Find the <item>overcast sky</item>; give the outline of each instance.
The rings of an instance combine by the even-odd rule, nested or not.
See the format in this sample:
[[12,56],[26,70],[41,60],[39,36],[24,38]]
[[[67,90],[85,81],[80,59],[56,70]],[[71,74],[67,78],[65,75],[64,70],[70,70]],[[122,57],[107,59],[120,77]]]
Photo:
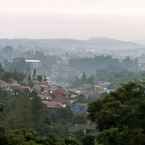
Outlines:
[[109,37],[126,40],[141,40],[145,39],[145,0],[0,0],[0,37],[3,38],[73,38],[86,39],[89,37]]

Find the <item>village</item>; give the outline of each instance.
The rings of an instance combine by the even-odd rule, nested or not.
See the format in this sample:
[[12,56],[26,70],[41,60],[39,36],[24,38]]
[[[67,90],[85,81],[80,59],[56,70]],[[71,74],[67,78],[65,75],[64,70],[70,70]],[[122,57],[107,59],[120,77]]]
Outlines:
[[91,102],[95,100],[103,94],[112,91],[112,87],[110,82],[98,81],[97,80],[95,85],[85,84],[80,87],[72,87],[74,88],[68,87],[63,87],[54,83],[53,82],[46,79],[41,81],[36,79],[34,80],[33,81],[33,86],[18,83],[16,80],[12,79],[11,79],[8,81],[0,80],[0,89],[2,89],[13,92],[30,92],[35,91],[41,99],[42,103],[45,104],[48,109],[56,109],[65,108],[69,106],[74,113],[85,113],[87,110],[87,106],[88,102]]

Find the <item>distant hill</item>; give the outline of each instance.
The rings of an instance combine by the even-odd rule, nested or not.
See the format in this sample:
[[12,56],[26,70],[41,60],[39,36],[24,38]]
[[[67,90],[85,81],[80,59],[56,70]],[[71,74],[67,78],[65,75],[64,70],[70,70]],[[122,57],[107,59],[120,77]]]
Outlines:
[[0,46],[3,47],[9,45],[15,47],[33,47],[37,46],[41,47],[44,46],[48,48],[50,48],[54,47],[54,48],[58,47],[62,48],[60,47],[80,47],[84,46],[87,47],[91,46],[96,47],[110,48],[119,46],[126,47],[143,47],[143,45],[132,42],[127,41],[123,41],[114,39],[106,38],[92,38],[87,40],[69,39],[0,39]]
[[143,45],[135,43],[136,42],[127,41],[123,41],[115,39],[107,38],[92,38],[88,40],[89,43],[98,46],[96,47],[109,48],[118,48],[118,47],[123,49],[126,48],[140,48],[145,47]]
[[132,42],[127,41],[123,41],[114,39],[106,38],[92,38],[87,40],[69,39],[0,39],[0,48],[2,49],[3,47],[10,46],[14,47],[15,49],[22,50],[32,50],[30,49],[37,50],[46,50],[56,52],[58,53],[62,51],[78,51],[83,50],[88,52],[90,50],[94,50],[91,52],[96,53],[101,52],[101,54],[107,52],[107,50],[110,54],[110,52],[123,51],[123,54],[127,53],[130,51],[134,51],[133,53],[139,52],[139,50],[141,50],[140,54],[143,51],[145,51],[145,46],[143,45]]

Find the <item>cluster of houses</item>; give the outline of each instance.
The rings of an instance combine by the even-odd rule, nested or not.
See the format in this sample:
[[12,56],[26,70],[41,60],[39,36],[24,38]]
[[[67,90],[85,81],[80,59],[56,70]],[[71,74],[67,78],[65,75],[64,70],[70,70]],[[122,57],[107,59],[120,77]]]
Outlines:
[[68,98],[66,94],[66,90],[63,87],[52,84],[48,84],[50,83],[47,81],[41,81],[43,82],[36,81],[34,84],[33,89],[37,92],[41,99],[44,104],[49,108],[65,108],[68,103]]
[[31,92],[32,90],[32,88],[31,87],[19,84],[16,80],[12,79],[7,82],[2,80],[0,80],[0,89],[6,90],[6,91],[21,92]]
[[58,85],[53,84],[48,81],[41,81],[43,82],[39,82],[35,83],[34,88],[36,90],[40,97],[43,103],[49,108],[64,108],[68,106],[70,106],[70,107],[73,112],[79,113],[83,112],[82,113],[87,111],[88,102],[94,101],[98,97],[104,93],[110,93],[111,90],[112,92],[112,86],[110,82],[101,81],[97,81],[95,85],[93,86],[89,84],[85,84],[80,87],[74,88],[65,88]]
[[31,92],[34,90],[38,95],[41,99],[43,104],[44,104],[50,109],[54,109],[64,108],[68,106],[73,110],[71,111],[78,113],[82,112],[86,112],[88,102],[96,100],[97,96],[99,96],[104,93],[108,93],[112,90],[111,83],[109,82],[99,81],[98,80],[94,86],[87,84],[85,84],[78,88],[65,88],[58,85],[52,83],[46,80],[47,81],[41,81],[35,80],[33,83],[33,87],[28,86],[24,85],[20,85],[17,81],[13,80],[11,80],[8,82],[6,82],[2,80],[0,80],[0,88],[11,91],[11,90],[15,90],[15,92],[19,91],[20,92],[27,92],[25,91]]

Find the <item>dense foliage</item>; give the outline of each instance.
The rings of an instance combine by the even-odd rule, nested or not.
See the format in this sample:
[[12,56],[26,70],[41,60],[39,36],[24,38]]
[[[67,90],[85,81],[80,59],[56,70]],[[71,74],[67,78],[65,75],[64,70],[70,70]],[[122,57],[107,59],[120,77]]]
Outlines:
[[[27,91],[23,92],[15,92],[11,90],[6,90],[0,89],[0,145],[98,145],[144,145],[145,143],[145,81],[131,81],[110,94],[106,94],[98,99],[96,102],[90,104],[88,111],[90,120],[96,124],[96,131],[94,132],[88,131],[85,127],[85,125],[92,125],[88,123],[85,116],[77,116],[72,113],[69,107],[61,109],[49,109],[44,106],[41,101],[40,97],[34,91],[30,92]],[[5,72],[1,66],[0,68],[0,79],[7,81],[13,79],[22,82],[25,76],[24,74],[14,73]],[[94,79],[89,79],[89,78],[84,72],[80,80],[82,83],[86,83]],[[79,123],[84,125],[83,127],[79,126]],[[8,77],[3,77],[6,75]]]
[[72,137],[68,134],[68,125],[71,124],[72,120],[71,120],[73,116],[71,112],[68,108],[60,110],[49,110],[42,104],[40,99],[35,92],[28,93],[28,92],[21,93],[17,92],[16,94],[11,92],[0,89],[0,145],[79,145],[80,143],[76,139]]
[[124,85],[116,91],[104,96],[104,97],[89,105],[89,118],[96,123],[99,135],[98,136],[98,142],[104,145],[144,145],[145,143],[145,82],[143,81],[133,81]]
[[139,68],[138,61],[135,59],[133,60],[128,57],[122,60],[108,56],[96,56],[92,58],[83,58],[71,59],[69,63],[71,67],[76,68],[74,69],[79,70],[82,75],[81,76],[77,76],[72,82],[73,87],[74,86],[78,86],[81,85],[85,83],[94,84],[95,80],[99,80],[108,81],[112,83],[114,87],[118,86],[123,82],[127,82],[131,80],[140,79],[142,79],[144,76],[144,72]]
[[100,71],[104,72],[108,71],[109,72],[118,72],[129,71],[133,72],[137,70],[138,68],[137,60],[132,60],[128,57],[122,60],[115,58],[114,58],[111,56],[105,56],[101,55],[103,56],[96,56],[92,58],[80,58],[70,59],[69,63],[71,64],[69,65],[75,68],[76,68],[82,72],[86,72],[91,74],[96,72],[100,72]]

